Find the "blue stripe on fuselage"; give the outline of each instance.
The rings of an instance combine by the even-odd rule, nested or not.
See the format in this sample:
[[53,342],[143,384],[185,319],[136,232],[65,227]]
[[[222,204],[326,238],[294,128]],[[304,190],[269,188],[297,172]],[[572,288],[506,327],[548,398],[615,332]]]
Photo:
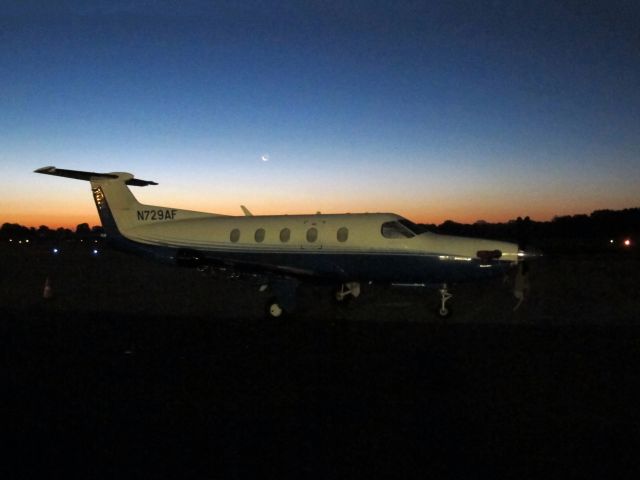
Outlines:
[[214,263],[245,264],[261,265],[274,269],[278,268],[314,272],[314,276],[344,281],[352,280],[407,283],[412,282],[428,283],[459,282],[493,277],[504,273],[506,265],[500,261],[490,265],[482,264],[478,261],[445,261],[433,255],[415,254],[355,253],[339,253],[283,252],[279,253],[257,252],[232,252],[216,253],[209,251],[201,252],[206,261]]

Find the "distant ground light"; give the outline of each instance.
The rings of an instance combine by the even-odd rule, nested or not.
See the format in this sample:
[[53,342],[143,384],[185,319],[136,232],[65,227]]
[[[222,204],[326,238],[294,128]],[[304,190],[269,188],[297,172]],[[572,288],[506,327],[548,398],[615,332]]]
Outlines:
[[626,247],[632,247],[633,245],[633,240],[630,238],[625,238],[621,240],[619,240],[619,244],[616,240],[612,239],[609,240],[610,245],[620,245]]

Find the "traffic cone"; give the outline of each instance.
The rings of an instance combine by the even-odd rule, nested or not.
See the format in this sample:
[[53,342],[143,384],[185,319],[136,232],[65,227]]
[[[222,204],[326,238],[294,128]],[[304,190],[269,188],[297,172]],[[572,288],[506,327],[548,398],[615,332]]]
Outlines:
[[44,299],[49,299],[53,298],[53,292],[51,284],[50,277],[47,277],[44,285],[43,296]]

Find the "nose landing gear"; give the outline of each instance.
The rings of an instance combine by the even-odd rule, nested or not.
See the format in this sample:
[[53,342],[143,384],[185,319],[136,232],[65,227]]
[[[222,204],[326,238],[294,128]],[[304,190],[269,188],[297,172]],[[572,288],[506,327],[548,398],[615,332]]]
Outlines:
[[448,288],[446,282],[439,290],[441,297],[440,303],[440,307],[438,311],[438,315],[442,318],[447,318],[451,316],[452,312],[450,307],[447,307],[446,302],[454,296],[448,291]]

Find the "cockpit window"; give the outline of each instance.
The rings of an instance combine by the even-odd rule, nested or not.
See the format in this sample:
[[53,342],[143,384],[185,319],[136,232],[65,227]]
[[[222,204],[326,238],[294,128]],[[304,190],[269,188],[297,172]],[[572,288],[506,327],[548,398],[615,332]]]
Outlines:
[[394,239],[401,238],[411,238],[415,236],[415,233],[410,229],[398,221],[390,221],[382,224],[381,231],[382,235],[386,238]]
[[425,226],[416,224],[408,219],[403,218],[398,220],[398,222],[407,228],[413,233],[416,235],[418,235],[422,233],[428,232],[427,228]]

